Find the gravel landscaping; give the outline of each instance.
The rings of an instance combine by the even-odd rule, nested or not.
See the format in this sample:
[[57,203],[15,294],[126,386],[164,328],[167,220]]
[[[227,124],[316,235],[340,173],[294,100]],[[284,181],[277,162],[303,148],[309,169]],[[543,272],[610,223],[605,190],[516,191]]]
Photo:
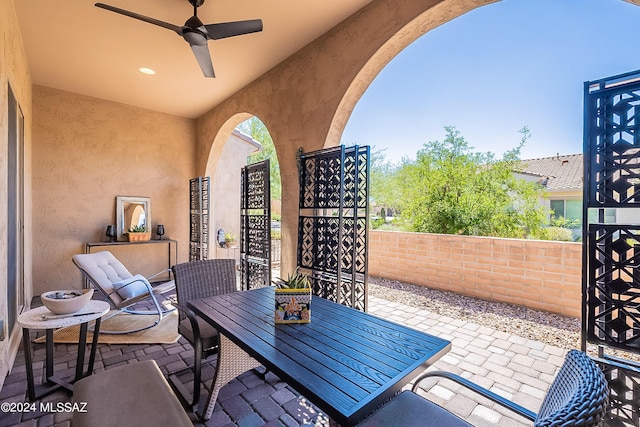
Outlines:
[[[566,349],[580,348],[581,323],[580,319],[568,317],[515,305],[497,302],[487,301],[449,292],[432,289],[422,286],[377,277],[369,276],[369,295],[380,298],[427,310],[434,313],[472,322],[498,330]],[[640,361],[640,354],[630,354],[611,349],[606,353],[633,360]]]

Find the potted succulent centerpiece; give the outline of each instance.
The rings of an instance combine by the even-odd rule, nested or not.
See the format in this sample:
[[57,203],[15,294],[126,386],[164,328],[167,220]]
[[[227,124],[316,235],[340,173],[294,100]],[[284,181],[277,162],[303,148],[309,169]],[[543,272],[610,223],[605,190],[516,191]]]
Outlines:
[[301,273],[298,266],[293,273],[289,275],[286,281],[278,278],[278,280],[274,282],[276,286],[275,293],[275,323],[309,323],[311,319],[311,283],[307,275]]
[[149,241],[151,237],[151,232],[146,231],[145,226],[140,226],[136,225],[131,227],[128,231],[127,236],[129,241],[132,242]]

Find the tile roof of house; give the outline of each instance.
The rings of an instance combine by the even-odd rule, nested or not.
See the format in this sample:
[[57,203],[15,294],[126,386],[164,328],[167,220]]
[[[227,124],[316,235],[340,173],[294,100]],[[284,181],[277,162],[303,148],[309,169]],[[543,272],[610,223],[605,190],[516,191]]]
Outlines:
[[543,184],[550,190],[571,190],[582,189],[583,185],[583,154],[571,154],[569,155],[558,155],[551,157],[532,159],[526,159],[521,161],[522,168],[519,172],[524,174],[538,176],[544,179]]

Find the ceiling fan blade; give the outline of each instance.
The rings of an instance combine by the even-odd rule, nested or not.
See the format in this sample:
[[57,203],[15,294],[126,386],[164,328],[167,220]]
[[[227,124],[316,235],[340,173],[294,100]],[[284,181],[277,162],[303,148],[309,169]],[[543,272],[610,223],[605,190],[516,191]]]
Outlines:
[[196,58],[205,77],[215,78],[215,75],[210,55],[210,53],[206,44],[202,45],[191,45],[191,48]]
[[212,24],[205,25],[207,32],[207,37],[214,40],[219,39],[262,31],[263,29],[263,25],[262,20],[258,19],[248,20],[231,22]]
[[142,15],[122,9],[112,6],[101,3],[96,3],[95,6],[107,10],[143,21],[149,23],[171,30],[177,33],[178,35],[182,35],[182,27],[162,21]]

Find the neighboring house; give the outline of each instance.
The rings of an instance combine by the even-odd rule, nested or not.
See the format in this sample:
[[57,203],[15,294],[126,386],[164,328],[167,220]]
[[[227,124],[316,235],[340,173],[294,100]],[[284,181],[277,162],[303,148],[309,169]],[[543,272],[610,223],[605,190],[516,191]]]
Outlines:
[[[523,179],[536,181],[544,186],[549,194],[541,203],[553,210],[552,218],[562,217],[569,220],[576,220],[582,225],[583,197],[583,154],[558,155],[551,157],[521,160],[522,170],[518,173]],[[633,216],[633,209],[612,209],[606,208],[604,212],[604,223],[638,223],[640,219]],[[598,222],[596,209],[589,212],[589,222]]]
[[532,159],[526,159],[521,161],[522,170],[517,173],[523,178],[530,181],[534,180],[544,186],[549,196],[540,202],[553,211],[552,218],[564,217],[569,220],[582,222],[583,174],[583,154],[560,155],[551,157]]

